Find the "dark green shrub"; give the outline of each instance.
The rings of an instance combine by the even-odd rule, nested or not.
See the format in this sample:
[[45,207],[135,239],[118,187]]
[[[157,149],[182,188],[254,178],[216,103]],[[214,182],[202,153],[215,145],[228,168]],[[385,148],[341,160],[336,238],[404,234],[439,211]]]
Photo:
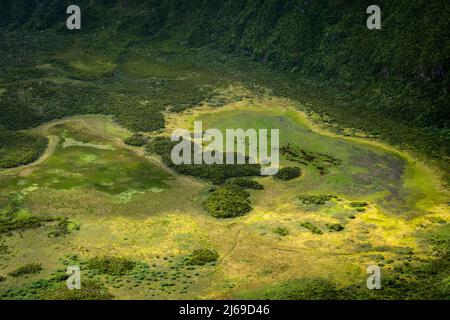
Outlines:
[[42,226],[46,222],[51,222],[56,220],[59,218],[51,217],[45,217],[33,216],[22,219],[18,220],[6,221],[0,221],[0,234],[5,233],[9,233],[13,231],[17,231],[22,230],[38,228]]
[[309,222],[302,222],[300,225],[305,228],[309,230],[314,234],[323,234],[323,232],[318,228],[311,223]]
[[285,236],[289,235],[289,230],[287,228],[283,227],[275,227],[277,228],[273,229],[273,233],[277,234],[281,236]]
[[301,169],[297,167],[286,167],[281,169],[280,169],[276,175],[275,173],[275,178],[286,181],[294,179],[300,177],[302,173]]
[[87,265],[86,265],[88,269],[92,269],[100,271],[102,273],[110,275],[123,275],[127,273],[133,269],[136,263],[132,261],[125,258],[117,257],[111,257],[105,256],[107,257],[95,257],[87,261]]
[[[193,176],[200,179],[208,180],[216,184],[224,183],[229,178],[238,177],[259,176],[260,174],[261,168],[259,164],[214,164],[210,165],[204,164],[183,164],[177,165],[173,164],[171,157],[172,148],[178,143],[176,142],[172,142],[168,137],[157,137],[148,143],[146,150],[150,153],[155,153],[160,155],[165,165],[172,168],[179,173],[185,175]],[[223,154],[224,159],[226,159],[226,154]],[[246,161],[248,163],[248,156]]]
[[264,188],[264,186],[258,182],[254,180],[247,178],[233,178],[226,181],[225,184],[229,185],[236,185],[242,188],[248,189],[263,190]]
[[338,197],[331,195],[302,195],[298,197],[301,203],[301,204],[306,205],[320,205],[318,206],[324,205],[329,201]]
[[140,147],[145,145],[147,143],[147,139],[144,135],[137,133],[135,134],[134,134],[130,137],[126,138],[124,141],[124,143],[128,145]]
[[6,280],[6,277],[0,275],[0,282],[2,282]]
[[329,230],[333,232],[338,232],[344,230],[344,227],[340,224],[328,224],[326,225]]
[[216,261],[219,257],[219,255],[216,250],[206,249],[195,249],[188,257],[186,262],[190,265],[204,265],[204,264]]
[[17,277],[28,274],[32,274],[37,273],[43,270],[42,265],[39,263],[29,263],[9,273],[10,276]]
[[204,208],[214,217],[219,218],[231,218],[241,216],[247,213],[252,209],[249,198],[249,193],[238,187],[231,185],[227,185],[229,186],[220,187],[210,195],[208,199],[203,203]]
[[353,201],[355,202],[351,202],[349,205],[352,207],[356,208],[360,207],[364,207],[368,206],[368,203],[363,201]]

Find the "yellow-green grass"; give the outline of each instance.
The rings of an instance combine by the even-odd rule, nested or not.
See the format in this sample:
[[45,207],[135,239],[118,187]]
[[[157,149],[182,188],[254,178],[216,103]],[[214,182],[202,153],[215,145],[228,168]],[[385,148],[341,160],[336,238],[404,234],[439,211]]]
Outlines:
[[[101,275],[95,276],[82,267],[82,275],[101,281],[116,298],[133,299],[208,298],[238,298],[242,293],[298,278],[320,277],[341,286],[364,282],[367,276],[365,270],[368,265],[384,263],[383,269],[392,271],[406,256],[404,251],[413,250],[416,257],[428,258],[428,248],[419,242],[418,232],[435,230],[443,221],[449,222],[449,215],[445,208],[446,191],[439,184],[439,173],[401,152],[372,141],[337,136],[317,129],[288,101],[267,96],[259,99],[255,97],[219,109],[204,106],[177,115],[167,114],[167,128],[163,134],[169,135],[174,128],[192,128],[193,119],[204,120],[204,128],[280,128],[282,143],[291,142],[316,152],[324,152],[342,160],[342,164],[322,177],[313,167],[300,165],[305,173],[300,178],[286,182],[267,177],[256,178],[266,188],[251,191],[252,211],[246,216],[226,220],[214,219],[203,210],[202,203],[208,196],[208,184],[174,174],[153,157],[145,155],[142,148],[128,147],[121,141],[131,133],[114,124],[109,116],[85,116],[62,119],[34,130],[54,138],[56,146],[44,160],[33,165],[0,174],[1,206],[7,205],[9,194],[20,195],[21,207],[18,216],[24,219],[28,214],[65,216],[79,224],[80,229],[64,237],[48,238],[52,225],[26,230],[2,239],[12,252],[0,257],[0,275],[4,275],[27,263],[42,263],[43,272],[18,279],[9,278],[0,283],[0,291],[24,286],[36,280],[50,277],[51,272],[68,267],[60,258],[75,254],[84,259],[105,255],[123,257],[148,264],[150,271],[137,273],[145,279],[137,281],[135,273],[112,279]],[[177,263],[196,248],[214,248],[220,255],[217,263],[189,270],[185,268],[176,269]],[[339,198],[317,207],[304,207],[297,201],[300,194],[336,194]],[[150,178],[132,174],[136,163],[149,169]],[[365,212],[357,212],[349,203],[356,200],[369,202]],[[324,234],[315,234],[301,225],[307,221],[321,230]],[[328,231],[327,224],[341,224],[345,229],[337,233]],[[290,234],[281,237],[272,231],[278,227],[286,228]],[[168,273],[160,278],[150,278],[153,271]],[[97,172],[102,165],[108,167],[100,180]],[[63,138],[72,138],[77,144],[63,145]],[[299,165],[282,158],[282,166]],[[383,172],[399,173],[398,180]],[[109,182],[99,186],[94,184],[107,178]],[[354,156],[367,155],[368,162]],[[240,88],[231,88],[231,92],[237,93]],[[152,173],[157,179],[152,183]]]

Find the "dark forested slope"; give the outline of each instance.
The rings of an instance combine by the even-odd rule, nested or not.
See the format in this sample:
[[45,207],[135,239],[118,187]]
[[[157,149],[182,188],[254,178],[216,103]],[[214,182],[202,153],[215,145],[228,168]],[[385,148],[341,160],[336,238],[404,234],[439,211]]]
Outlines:
[[[370,30],[366,29],[366,9],[373,1],[356,0],[350,1],[338,0],[320,1],[298,0],[159,0],[145,1],[81,0],[77,3],[82,9],[82,34],[100,32],[114,32],[114,39],[117,33],[133,35],[135,41],[176,37],[181,44],[193,47],[207,47],[228,54],[240,54],[285,75],[282,81],[261,80],[262,84],[272,88],[277,92],[295,99],[311,98],[312,108],[346,125],[369,131],[400,145],[423,145],[426,153],[442,158],[448,158],[450,109],[448,103],[450,52],[450,2],[443,0],[428,1],[422,0],[376,1],[382,11],[382,30]],[[5,34],[50,30],[59,35],[65,34],[65,11],[71,1],[46,0],[40,1],[18,0],[12,1],[0,0],[0,25]],[[26,127],[33,123],[25,102],[18,114],[23,113],[24,123],[7,125],[11,129]],[[41,121],[60,115],[56,111],[54,115],[39,115]],[[0,63],[0,68],[7,73],[6,65]],[[1,101],[3,109],[12,105]],[[4,41],[4,50],[12,51]],[[12,61],[22,55],[19,51]],[[15,98],[5,95],[3,100]],[[74,113],[85,112],[75,108]]]

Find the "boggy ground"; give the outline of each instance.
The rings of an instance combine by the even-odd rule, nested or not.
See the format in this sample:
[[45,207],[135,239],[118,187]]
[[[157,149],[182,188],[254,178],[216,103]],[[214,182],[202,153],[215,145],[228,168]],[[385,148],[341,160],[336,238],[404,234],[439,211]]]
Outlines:
[[[71,264],[81,265],[82,279],[91,279],[117,299],[215,298],[335,298],[334,290],[359,286],[359,298],[368,298],[365,287],[367,265],[377,264],[382,267],[383,287],[390,293],[391,277],[406,282],[419,277],[404,267],[423,264],[434,258],[425,236],[448,231],[448,192],[441,186],[439,171],[393,148],[367,139],[338,136],[322,129],[305,116],[292,101],[272,96],[269,92],[253,92],[237,85],[221,90],[222,98],[231,102],[219,108],[208,102],[180,113],[165,112],[166,128],[152,135],[169,135],[174,128],[192,128],[193,120],[202,120],[205,128],[280,128],[281,145],[289,145],[310,155],[321,155],[318,160],[295,159],[282,155],[281,166],[300,166],[303,172],[302,177],[284,182],[270,177],[255,178],[265,189],[250,191],[253,210],[243,217],[222,220],[211,217],[201,206],[209,194],[209,183],[178,175],[165,167],[157,156],[144,154],[144,149],[125,145],[122,140],[132,134],[112,121],[110,116],[76,116],[50,122],[32,130],[50,138],[49,148],[42,158],[32,165],[0,171],[0,206],[2,217],[12,216],[13,221],[25,221],[33,216],[69,218],[70,226],[62,235],[53,236],[59,226],[53,222],[1,232],[0,253],[0,294],[3,298],[26,299],[43,298],[64,282],[58,276]],[[134,262],[133,267],[119,274],[101,272],[90,267],[89,259],[97,256],[120,257]],[[185,258],[198,248],[215,249],[220,256],[217,260],[201,265],[188,265]],[[27,263],[41,263],[42,271],[13,277],[8,274]],[[438,281],[440,297],[448,293],[448,275],[425,274],[425,278]],[[323,203],[301,201],[300,196],[335,195]],[[336,165],[326,165],[325,157],[338,160]],[[292,285],[297,295],[288,293]],[[326,173],[317,167],[326,166]]]

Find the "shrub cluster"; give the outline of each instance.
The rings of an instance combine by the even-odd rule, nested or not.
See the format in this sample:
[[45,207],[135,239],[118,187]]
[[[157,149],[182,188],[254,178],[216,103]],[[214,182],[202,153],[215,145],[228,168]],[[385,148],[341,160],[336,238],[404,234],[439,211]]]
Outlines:
[[95,257],[87,261],[87,268],[97,270],[104,274],[113,275],[123,275],[127,273],[133,269],[136,263],[132,261],[125,258],[105,256],[106,257]]
[[187,263],[191,265],[204,265],[204,264],[216,261],[219,257],[219,254],[214,250],[208,249],[202,248],[204,249],[196,249],[189,255],[187,259]]
[[286,167],[281,169],[280,169],[276,175],[275,174],[275,178],[286,181],[294,179],[300,177],[302,173],[301,169],[297,167]]
[[[165,165],[172,168],[179,173],[185,175],[193,176],[200,179],[208,180],[216,184],[220,184],[224,182],[229,178],[235,177],[258,176],[260,175],[260,164],[214,164],[210,165],[206,164],[184,164],[176,165],[172,163],[171,154],[173,148],[178,142],[172,142],[169,138],[163,137],[155,137],[147,146],[147,152],[160,155]],[[225,160],[227,155],[223,154]]]
[[309,230],[314,234],[323,234],[323,232],[318,228],[311,223],[309,222],[303,222],[302,221],[301,226]]
[[147,139],[143,134],[137,133],[129,137],[124,140],[124,143],[128,145],[140,147],[145,145],[147,143]]
[[316,205],[320,206],[324,205],[329,201],[337,198],[337,196],[331,195],[302,195],[298,197],[302,205]]
[[273,233],[277,234],[281,236],[285,236],[289,235],[289,230],[287,228],[283,227],[275,227],[277,228],[273,229]]
[[258,182],[254,180],[247,178],[233,178],[228,180],[224,183],[227,185],[235,185],[245,189],[264,190],[264,186]]
[[251,197],[249,193],[239,187],[231,185],[220,187],[216,189],[208,198],[203,204],[204,208],[214,217],[219,218],[231,218],[241,216],[247,213],[252,209],[249,197]]

